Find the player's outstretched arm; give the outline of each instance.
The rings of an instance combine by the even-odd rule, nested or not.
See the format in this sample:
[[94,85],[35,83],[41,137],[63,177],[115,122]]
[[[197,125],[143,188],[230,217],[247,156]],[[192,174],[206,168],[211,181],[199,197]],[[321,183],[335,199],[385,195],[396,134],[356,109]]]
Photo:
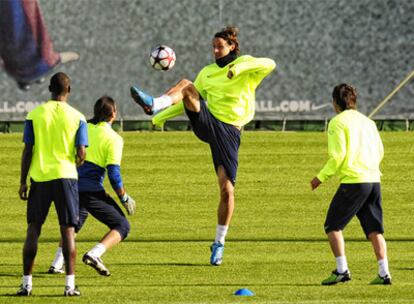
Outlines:
[[275,61],[269,58],[256,58],[249,55],[249,60],[243,61],[234,65],[229,68],[232,73],[232,77],[236,77],[239,75],[246,73],[256,73],[261,76],[260,78],[262,79],[272,72],[275,69],[276,65]]

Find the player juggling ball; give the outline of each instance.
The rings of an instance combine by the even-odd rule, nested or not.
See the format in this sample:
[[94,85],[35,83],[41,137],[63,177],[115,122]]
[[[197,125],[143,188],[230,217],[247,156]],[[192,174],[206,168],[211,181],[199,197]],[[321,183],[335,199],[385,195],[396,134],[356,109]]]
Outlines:
[[225,239],[234,209],[234,195],[238,162],[238,153],[240,142],[241,128],[253,119],[255,110],[255,90],[261,82],[275,67],[275,63],[272,59],[264,58],[257,58],[247,55],[239,56],[238,29],[233,27],[227,27],[221,31],[216,33],[212,40],[212,49],[215,62],[204,67],[199,73],[194,83],[186,79],[180,81],[160,97],[155,98],[145,93],[135,86],[130,88],[131,95],[135,102],[142,107],[145,112],[150,115],[161,112],[152,119],[157,124],[170,118],[186,113],[196,136],[202,141],[210,145],[214,165],[218,180],[220,192],[220,200],[217,213],[218,221],[215,240],[211,246],[211,253],[210,264],[215,265],[221,265],[223,256]]
[[[118,205],[110,195],[106,193],[103,183],[107,171],[110,182],[113,189],[129,215],[134,215],[136,206],[135,201],[127,194],[124,188],[120,170],[123,147],[123,138],[112,129],[111,124],[115,120],[117,111],[115,102],[110,96],[104,96],[97,100],[94,106],[94,115],[92,119],[88,121],[87,127],[89,139],[89,146],[87,149],[87,155],[84,164],[78,168],[79,176],[78,187],[79,185],[80,214],[79,225],[75,226],[78,233],[86,220],[89,213],[101,222],[108,226],[110,230],[104,236],[99,243],[83,256],[83,262],[96,270],[100,275],[109,276],[110,272],[103,263],[101,257],[107,250],[125,239],[128,234],[130,229],[130,225],[124,214]],[[55,258],[49,270],[49,273],[61,273],[63,264],[62,250],[59,246],[56,253]]]
[[[78,176],[76,166],[81,164],[85,157],[85,148],[88,144],[87,131],[85,117],[66,103],[71,90],[69,77],[63,73],[57,73],[51,77],[49,88],[52,99],[37,107],[27,115],[24,131],[24,141],[25,145],[22,157],[20,186],[19,195],[22,200],[28,200],[27,207],[27,221],[28,225],[26,238],[23,251],[23,282],[17,294],[19,296],[29,296],[32,291],[32,271],[37,250],[38,239],[40,235],[42,226],[47,216],[52,201],[54,202],[58,217],[63,247],[63,251],[66,267],[66,280],[64,296],[79,296],[80,292],[75,287],[75,278],[74,269],[76,257],[74,227],[78,225],[79,211]],[[31,182],[30,189],[27,197],[27,178],[29,174]]]
[[330,285],[351,280],[351,274],[348,268],[342,231],[356,214],[366,236],[371,242],[378,262],[379,274],[370,284],[391,284],[391,277],[388,266],[386,243],[383,234],[384,230],[380,181],[380,163],[383,157],[383,145],[375,123],[364,115],[356,110],[357,92],[351,85],[341,84],[335,87],[332,94],[333,98],[333,105],[337,115],[330,121],[328,129],[328,150],[329,158],[324,167],[311,182],[312,191],[335,174],[339,175],[340,185],[330,204],[324,227],[327,234],[332,251],[336,259],[337,267],[328,278],[322,281],[322,285]]

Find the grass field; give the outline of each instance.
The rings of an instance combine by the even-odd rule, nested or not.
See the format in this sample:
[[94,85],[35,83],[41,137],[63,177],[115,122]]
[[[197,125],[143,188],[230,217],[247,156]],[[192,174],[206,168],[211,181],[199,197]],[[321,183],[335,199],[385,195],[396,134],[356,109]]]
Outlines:
[[[353,278],[351,282],[336,286],[324,287],[319,284],[335,266],[323,229],[325,213],[338,184],[336,177],[324,184],[315,192],[311,192],[309,182],[326,161],[326,133],[243,132],[240,154],[240,162],[236,194],[236,209],[227,240],[224,261],[221,267],[209,266],[209,246],[215,234],[216,210],[218,199],[218,189],[208,146],[199,142],[191,132],[146,132],[142,133],[124,133],[125,145],[122,171],[126,188],[138,203],[137,215],[130,217],[131,232],[127,240],[103,256],[105,263],[114,275],[100,278],[93,270],[82,264],[81,257],[106,232],[106,228],[91,217],[78,237],[77,248],[78,252],[76,282],[83,294],[80,298],[66,300],[63,296],[64,275],[51,276],[46,273],[54,254],[59,235],[55,212],[52,208],[42,233],[35,267],[33,296],[29,299],[12,297],[21,281],[21,253],[25,232],[25,203],[19,200],[17,195],[22,145],[21,134],[0,134],[1,191],[0,202],[0,303],[54,303],[69,302],[90,303],[348,303],[414,303],[414,183],[414,134],[402,132],[382,134],[386,152],[383,164],[383,201],[386,236],[388,243],[390,267],[394,281],[393,286],[369,286],[368,282],[376,276],[377,266],[370,244],[365,240],[358,222],[355,218],[345,230],[347,256]],[[253,297],[233,296],[234,290],[247,287],[256,293]]]

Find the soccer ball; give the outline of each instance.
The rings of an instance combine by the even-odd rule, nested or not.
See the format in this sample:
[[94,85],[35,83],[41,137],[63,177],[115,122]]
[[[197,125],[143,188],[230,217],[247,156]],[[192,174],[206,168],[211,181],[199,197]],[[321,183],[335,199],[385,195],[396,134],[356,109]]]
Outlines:
[[176,60],[176,56],[174,50],[171,48],[165,45],[159,45],[152,49],[151,53],[150,54],[150,63],[153,68],[157,70],[161,70],[166,71],[171,69],[174,65]]

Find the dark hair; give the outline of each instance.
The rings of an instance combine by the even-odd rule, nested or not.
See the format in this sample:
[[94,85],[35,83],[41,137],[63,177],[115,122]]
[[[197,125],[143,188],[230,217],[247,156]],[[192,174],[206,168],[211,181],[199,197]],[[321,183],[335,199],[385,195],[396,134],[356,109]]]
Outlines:
[[239,43],[237,36],[239,29],[236,27],[231,26],[227,26],[227,27],[218,32],[214,35],[214,38],[221,38],[225,40],[229,45],[235,45],[235,47],[233,51],[230,52],[237,55],[239,55],[240,54]]
[[356,108],[357,98],[357,92],[355,88],[347,84],[343,83],[334,87],[332,94],[333,99],[335,103],[339,106],[342,111],[349,109],[354,109]]
[[115,102],[112,97],[105,95],[103,96],[97,100],[94,106],[94,117],[87,121],[93,124],[96,124],[100,122],[105,122],[109,121],[112,116],[114,112],[116,112]]
[[64,73],[62,72],[58,72],[51,77],[50,81],[49,90],[52,94],[57,95],[61,95],[70,92],[70,87],[71,81],[69,77]]

